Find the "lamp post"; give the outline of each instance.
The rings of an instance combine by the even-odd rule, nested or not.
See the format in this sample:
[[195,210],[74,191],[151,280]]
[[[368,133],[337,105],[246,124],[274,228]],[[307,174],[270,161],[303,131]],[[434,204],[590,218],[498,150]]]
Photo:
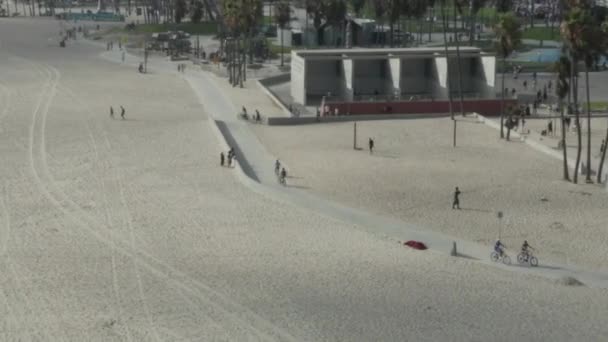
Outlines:
[[498,230],[498,240],[501,240],[501,236],[502,224],[503,213],[502,211],[498,211],[497,213],[497,217],[499,221]]

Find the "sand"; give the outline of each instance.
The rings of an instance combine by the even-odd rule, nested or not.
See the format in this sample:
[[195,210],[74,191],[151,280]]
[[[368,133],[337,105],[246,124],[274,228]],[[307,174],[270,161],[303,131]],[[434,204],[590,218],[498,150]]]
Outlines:
[[[496,340],[600,340],[607,334],[608,292],[581,286],[565,286],[542,278],[502,271],[468,260],[412,250],[326,217],[256,194],[240,183],[233,169],[219,167],[219,143],[201,106],[186,82],[174,74],[152,73],[145,76],[97,57],[101,51],[90,45],[70,45],[64,50],[44,44],[57,24],[52,21],[19,20],[0,20],[0,96],[0,170],[2,195],[0,205],[0,340],[47,341],[311,341]],[[109,105],[126,107],[126,120],[109,119]],[[4,33],[19,30],[19,36]]]
[[[574,185],[561,181],[561,161],[533,149],[519,141],[504,142],[499,140],[497,131],[471,119],[461,119],[458,124],[457,147],[452,148],[452,123],[449,118],[433,119],[358,122],[358,145],[362,150],[353,150],[353,123],[283,127],[254,126],[260,138],[273,153],[286,161],[294,178],[293,183],[338,201],[367,210],[395,217],[427,229],[487,244],[489,250],[502,225],[502,238],[515,254],[525,238],[534,246],[540,259],[598,269],[605,269],[605,249],[608,234],[604,228],[608,217],[604,210],[608,204],[608,192],[596,185]],[[457,185],[461,191],[461,211],[451,210],[454,189]],[[376,147],[372,155],[367,150],[367,137],[374,137]],[[505,213],[501,224],[497,217],[497,211]]]

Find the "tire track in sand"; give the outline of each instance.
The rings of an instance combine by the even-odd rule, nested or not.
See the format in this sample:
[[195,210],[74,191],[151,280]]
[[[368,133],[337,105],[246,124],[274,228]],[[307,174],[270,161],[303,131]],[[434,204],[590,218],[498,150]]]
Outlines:
[[[275,340],[277,336],[286,341],[298,341],[289,332],[275,325],[246,307],[199,281],[194,279],[183,272],[142,250],[133,250],[128,242],[111,232],[107,236],[92,226],[103,227],[105,226],[83,211],[81,207],[67,197],[64,192],[55,185],[46,163],[44,136],[45,117],[51,100],[48,100],[44,111],[39,113],[40,104],[34,112],[29,134],[29,150],[30,170],[40,191],[52,204],[99,241],[109,246],[115,246],[118,251],[130,257],[153,274],[172,283],[183,290],[213,306],[235,321],[241,328],[249,328],[264,340]],[[35,127],[38,120],[42,121],[39,125],[41,139],[35,139]],[[38,170],[35,159],[35,152],[40,153],[42,168]],[[54,94],[58,82],[57,78],[53,83],[49,82],[50,94]],[[58,71],[53,68],[53,72],[58,78]],[[41,140],[35,149],[36,140]],[[47,179],[46,186],[43,178]]]
[[[124,315],[124,309],[122,305],[123,300],[120,291],[120,286],[118,280],[116,266],[116,249],[114,246],[110,246],[112,278],[112,289],[115,301],[115,307],[117,319],[124,325],[125,335],[128,341],[134,341],[127,320]],[[108,191],[105,185],[103,177],[97,177],[92,173],[93,179],[98,179],[101,187],[101,191],[104,203],[103,205],[106,219],[106,223],[109,228],[113,227],[112,216],[114,216],[110,214],[109,203],[107,196]],[[107,158],[101,158],[98,149],[96,141],[88,121],[90,121],[85,119],[84,122],[91,142],[93,147],[94,154],[98,164],[111,166]],[[91,112],[88,108],[74,93],[68,86],[60,86],[60,90],[64,91],[76,103],[80,103],[89,115],[88,119],[93,119],[91,116]]]
[[[19,305],[15,308],[10,304],[7,292],[0,286],[0,295],[7,311],[5,326],[6,326],[5,333],[5,340],[9,340],[12,336],[10,334],[10,325],[12,324],[17,337],[21,340],[32,340],[31,336],[26,335],[26,331],[24,324],[26,321],[25,316],[21,311],[22,307]],[[0,212],[3,218],[3,232],[2,241],[0,247],[0,258],[4,260],[7,268],[10,267],[8,257],[8,243],[10,239],[11,229],[10,211],[7,203],[10,203],[10,200],[8,190],[8,181],[6,179],[0,199]]]

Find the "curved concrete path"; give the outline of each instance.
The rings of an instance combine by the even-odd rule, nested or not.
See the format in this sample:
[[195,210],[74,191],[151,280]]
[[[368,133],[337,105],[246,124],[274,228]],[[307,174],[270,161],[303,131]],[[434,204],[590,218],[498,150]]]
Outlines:
[[[557,279],[565,277],[574,277],[589,287],[608,288],[608,271],[590,271],[571,265],[550,264],[541,258],[539,267],[534,268],[517,265],[515,251],[511,251],[512,266],[508,266],[492,262],[488,259],[492,247],[426,230],[417,226],[388,217],[373,214],[339,204],[293,187],[279,185],[274,172],[274,162],[276,158],[269,153],[248,126],[250,124],[237,118],[238,111],[230,100],[216,85],[215,76],[189,66],[183,75],[193,89],[207,113],[214,120],[210,122],[229,146],[234,147],[237,157],[237,175],[242,182],[253,191],[272,198],[280,202],[285,202],[343,222],[351,223],[355,228],[398,241],[417,240],[423,241],[432,250],[448,254],[452,251],[453,242],[457,243],[458,255],[470,258],[486,264],[509,270]],[[122,63],[120,51],[115,50],[102,52],[102,58],[134,67],[133,71],[142,59],[129,54]],[[177,73],[175,64],[157,59],[149,59],[148,70],[152,72],[168,72]]]

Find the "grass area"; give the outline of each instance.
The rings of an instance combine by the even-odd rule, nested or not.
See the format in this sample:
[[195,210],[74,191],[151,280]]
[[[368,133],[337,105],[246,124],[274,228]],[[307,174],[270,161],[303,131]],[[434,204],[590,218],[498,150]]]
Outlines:
[[197,23],[185,22],[187,23],[173,24],[142,24],[136,25],[134,31],[127,30],[125,27],[112,29],[110,32],[115,33],[152,33],[179,30],[192,34],[209,35],[217,34],[217,23],[213,22],[205,22]]
[[559,28],[554,27],[552,32],[550,27],[542,26],[532,28],[528,28],[523,31],[522,37],[523,39],[546,40],[555,40],[559,41],[561,39],[559,33]]
[[[276,45],[269,42],[269,49],[272,55],[279,55],[281,51],[281,47],[280,45]],[[283,52],[285,55],[289,55],[291,53],[292,47],[284,46],[283,48]]]
[[[603,111],[607,109],[608,107],[608,102],[604,101],[593,102],[592,100],[591,105],[591,110],[594,111]],[[586,109],[586,102],[582,107]]]

